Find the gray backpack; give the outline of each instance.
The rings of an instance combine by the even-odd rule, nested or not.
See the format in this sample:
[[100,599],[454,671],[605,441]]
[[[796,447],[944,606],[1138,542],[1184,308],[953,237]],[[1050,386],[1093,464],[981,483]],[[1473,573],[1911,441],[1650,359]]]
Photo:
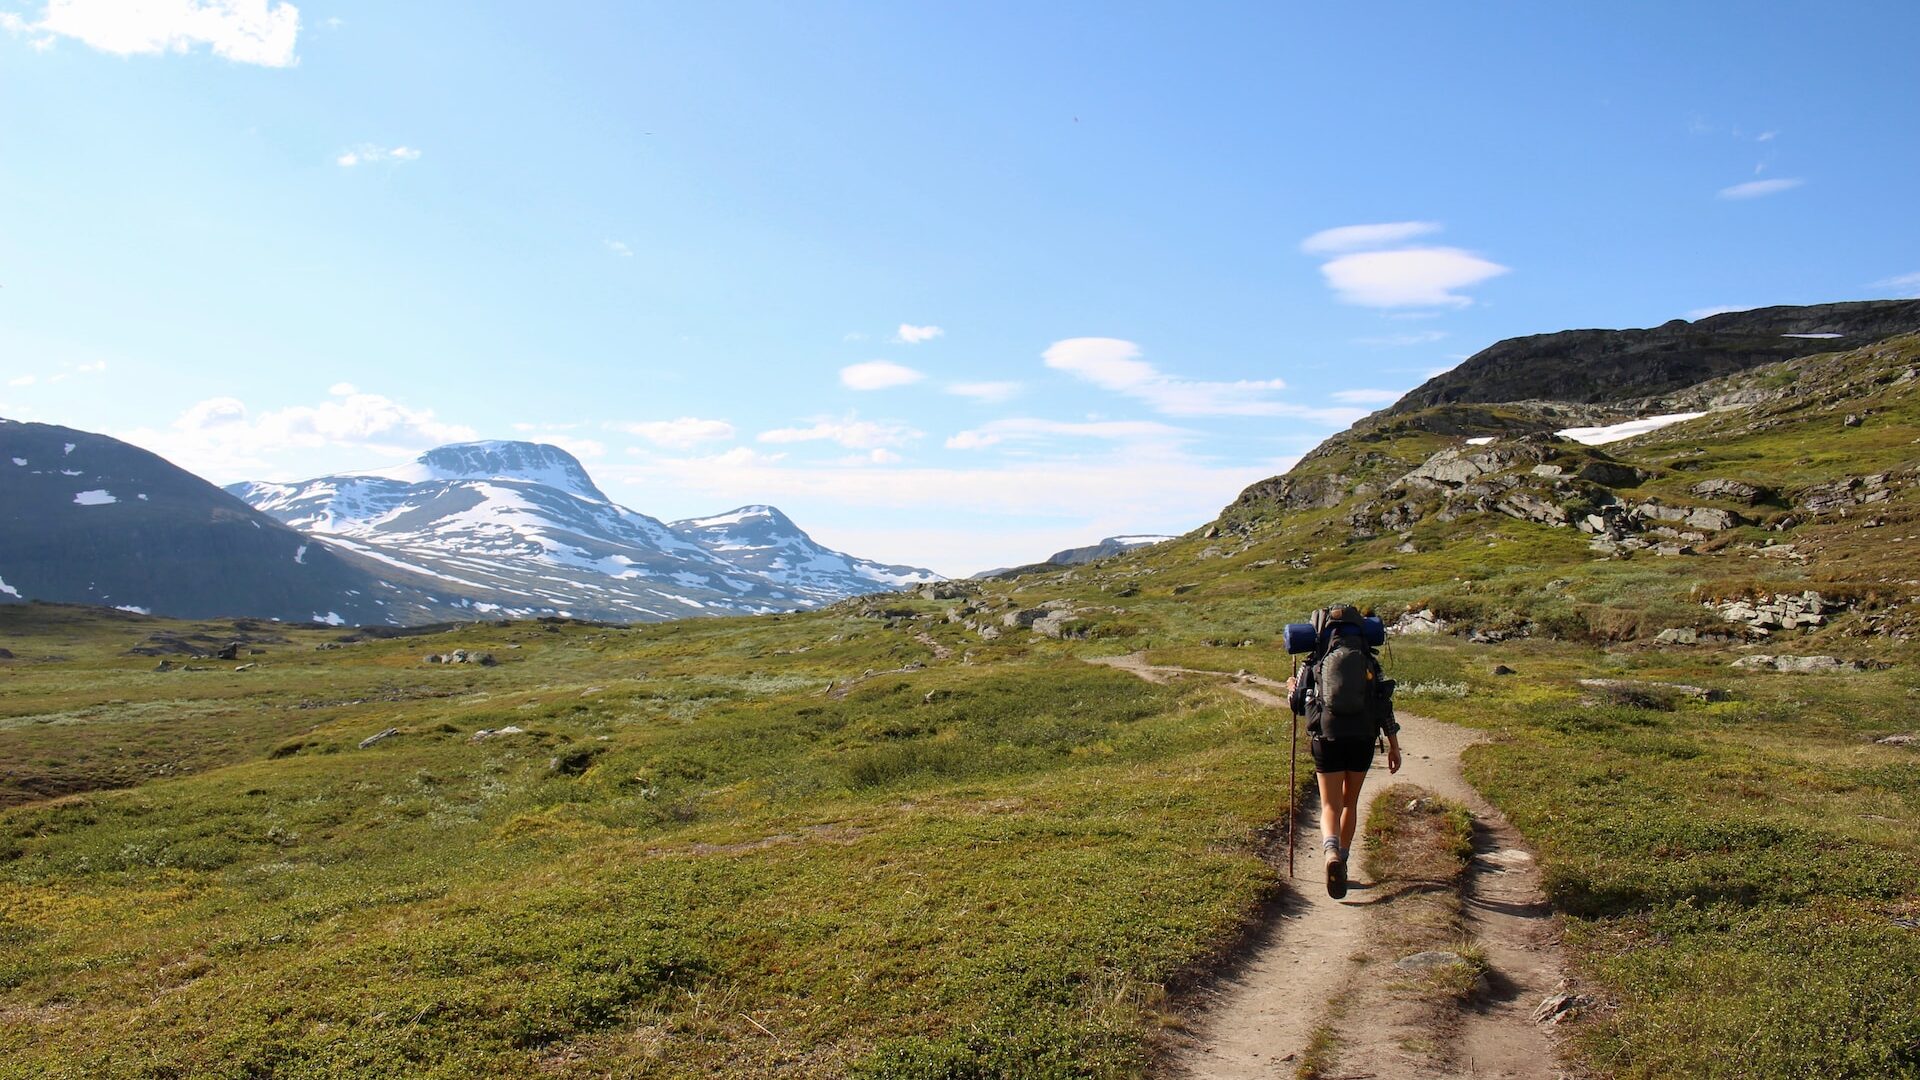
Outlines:
[[1322,622],[1323,647],[1312,661],[1317,716],[1313,719],[1319,738],[1338,741],[1369,741],[1377,737],[1383,705],[1390,710],[1390,689],[1382,678],[1381,669],[1359,623],[1359,613],[1351,608],[1334,608],[1315,617]]

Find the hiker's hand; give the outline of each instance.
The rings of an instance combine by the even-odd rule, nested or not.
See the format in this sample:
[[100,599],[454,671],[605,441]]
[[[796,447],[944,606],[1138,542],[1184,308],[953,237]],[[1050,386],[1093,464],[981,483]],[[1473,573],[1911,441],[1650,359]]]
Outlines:
[[1286,687],[1289,694],[1295,693],[1297,686],[1297,677],[1290,676],[1286,683]]
[[1400,749],[1396,744],[1389,747],[1388,758],[1389,774],[1395,774],[1400,770],[1402,763],[1402,757]]

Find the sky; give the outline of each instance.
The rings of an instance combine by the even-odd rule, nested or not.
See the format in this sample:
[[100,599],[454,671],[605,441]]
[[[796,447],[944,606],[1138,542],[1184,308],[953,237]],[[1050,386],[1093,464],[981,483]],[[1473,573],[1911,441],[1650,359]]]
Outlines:
[[615,501],[667,520],[772,502],[823,542],[858,555],[963,574],[1123,533],[1182,533],[1357,418],[1502,337],[1572,328],[1642,326],[1757,305],[1919,295],[1920,4],[1397,4],[378,3],[265,0],[0,0],[0,415],[107,433],[148,448],[215,482],[298,479],[395,463],[445,441],[530,438],[571,449]]

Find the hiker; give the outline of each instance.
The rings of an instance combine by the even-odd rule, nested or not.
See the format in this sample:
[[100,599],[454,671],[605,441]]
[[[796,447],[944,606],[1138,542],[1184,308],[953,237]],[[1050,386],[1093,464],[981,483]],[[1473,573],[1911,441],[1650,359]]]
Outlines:
[[1373,761],[1379,736],[1386,736],[1389,773],[1397,772],[1402,761],[1392,709],[1392,682],[1384,678],[1359,610],[1348,605],[1314,612],[1312,657],[1287,684],[1293,713],[1306,716],[1322,805],[1321,821],[1328,893],[1339,900],[1347,891],[1347,866],[1357,825],[1357,807],[1365,776]]

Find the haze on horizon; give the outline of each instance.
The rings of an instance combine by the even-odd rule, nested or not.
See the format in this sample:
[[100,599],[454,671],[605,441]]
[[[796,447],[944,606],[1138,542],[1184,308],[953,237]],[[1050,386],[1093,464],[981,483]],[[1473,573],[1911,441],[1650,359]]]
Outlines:
[[488,6],[263,0],[0,0],[0,416],[70,425],[134,441],[213,481],[292,480],[395,463],[445,441],[528,438],[568,448],[614,500],[665,520],[771,502],[832,548],[959,575],[1126,533],[1180,533],[1365,413],[1499,338],[1580,326],[1643,326],[1740,307],[1920,295],[1920,223],[1909,194],[1920,159],[1920,80],[1906,55],[1920,18],[1911,3],[1703,5],[1654,12],[1387,4],[1356,11],[1246,4],[1116,13],[1110,5],[642,5]]

